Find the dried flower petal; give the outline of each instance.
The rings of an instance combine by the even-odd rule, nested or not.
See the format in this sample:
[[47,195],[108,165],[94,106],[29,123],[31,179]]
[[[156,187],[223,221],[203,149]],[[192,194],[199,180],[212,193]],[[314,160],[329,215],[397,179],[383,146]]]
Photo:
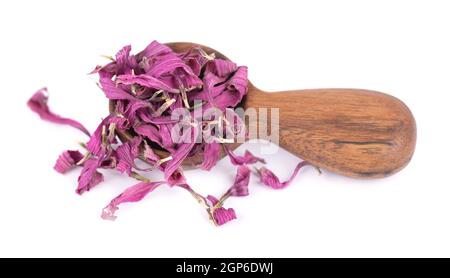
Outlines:
[[214,60],[209,63],[208,63],[206,71],[209,71],[220,77],[226,77],[231,74],[237,69],[237,65],[231,61],[222,59],[214,59]]
[[185,178],[182,170],[180,169],[178,169],[174,171],[167,179],[168,184],[171,186],[182,184],[184,184],[186,183],[186,179]]
[[298,163],[292,174],[288,180],[284,182],[280,182],[279,178],[272,172],[266,168],[265,167],[259,168],[258,173],[260,177],[260,182],[274,189],[281,189],[286,187],[291,183],[298,173],[299,171],[303,166],[310,165],[312,165],[305,161]]
[[142,137],[134,137],[133,139],[123,144],[116,149],[117,159],[118,157],[118,163],[116,167],[116,169],[120,172],[125,172],[129,175],[131,175],[132,167],[136,167],[134,162],[137,157],[138,157],[139,153],[139,147],[142,141]]
[[237,172],[234,183],[231,188],[227,191],[226,195],[229,196],[233,196],[240,197],[249,195],[249,191],[248,186],[249,184],[251,171],[250,170],[247,166],[239,166]]
[[189,141],[190,142],[183,143],[172,155],[173,159],[167,162],[164,170],[165,178],[167,179],[179,168],[186,157],[187,157],[194,146],[198,135],[198,128],[193,126],[192,126],[189,133],[187,131],[187,135],[191,137]]
[[99,171],[98,173],[97,169],[100,165],[100,161],[95,158],[91,158],[85,161],[84,166],[78,179],[78,187],[76,191],[80,195],[86,191],[90,191],[89,190],[97,185],[104,180],[103,176]]
[[103,209],[101,217],[107,220],[115,220],[117,217],[113,214],[119,209],[118,207],[121,203],[130,202],[137,202],[141,200],[149,193],[159,186],[165,183],[160,181],[158,182],[141,182],[137,184],[126,189],[126,190],[116,197]]
[[250,152],[246,149],[244,156],[238,156],[225,145],[224,144],[224,149],[226,153],[229,157],[232,164],[235,165],[253,164],[258,162],[265,163],[265,160],[261,158],[255,156]]
[[83,156],[79,151],[75,150],[67,150],[62,153],[58,158],[54,166],[54,168],[57,172],[61,173],[65,173],[71,169],[75,168],[77,165],[77,163],[83,159]]
[[211,169],[215,166],[220,157],[220,146],[217,142],[212,142],[208,144],[205,144],[203,155],[203,161],[201,165],[201,169],[209,171]]
[[106,97],[111,100],[120,100],[139,101],[137,98],[130,93],[126,91],[122,88],[118,86],[117,85],[111,78],[112,78],[111,74],[102,72],[98,72],[100,77],[99,81],[101,88],[105,94]]
[[171,87],[159,79],[147,74],[135,75],[129,74],[125,74],[123,75],[119,75],[117,78],[117,82],[122,84],[129,85],[136,84],[153,89],[166,91],[172,93],[179,93],[179,90]]
[[[221,207],[212,210],[212,215],[214,223],[220,226],[232,220],[237,218],[234,209],[230,208],[228,209]],[[213,205],[214,207],[218,202],[218,201],[214,196],[208,195],[207,198]]]
[[155,40],[156,41],[152,41],[140,54],[136,55],[142,59],[144,57],[150,58],[155,56],[164,55],[168,53],[172,53],[173,52],[172,49],[167,46],[163,44],[161,44]]
[[103,120],[94,132],[90,139],[87,143],[86,146],[89,151],[93,154],[99,156],[106,146],[103,146],[103,136],[102,132],[106,130],[106,126],[109,122],[109,121],[111,117],[110,115]]
[[59,124],[68,125],[78,129],[85,133],[86,135],[90,136],[89,131],[80,123],[72,119],[62,117],[53,113],[48,106],[48,101],[47,88],[43,88],[38,91],[28,100],[27,105],[31,110],[39,115],[41,119],[55,123]]
[[161,135],[158,129],[158,128],[151,124],[141,124],[143,125],[136,126],[134,129],[134,131],[138,134],[146,137],[151,140],[151,141],[156,143],[161,146],[163,146]]

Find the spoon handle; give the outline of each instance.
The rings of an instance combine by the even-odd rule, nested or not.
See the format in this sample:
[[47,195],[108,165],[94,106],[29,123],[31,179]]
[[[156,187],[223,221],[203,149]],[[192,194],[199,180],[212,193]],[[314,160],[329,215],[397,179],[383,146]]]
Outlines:
[[[346,176],[364,178],[377,178],[392,175],[407,165],[413,155],[416,139],[416,127],[413,115],[404,103],[392,96],[374,91],[355,89],[325,89],[301,90],[271,93],[266,93],[251,86],[246,100],[245,107],[262,108],[279,108],[279,145],[289,151],[303,159],[315,165]],[[260,118],[259,121],[260,127],[264,120]],[[270,116],[266,124],[270,125]]]

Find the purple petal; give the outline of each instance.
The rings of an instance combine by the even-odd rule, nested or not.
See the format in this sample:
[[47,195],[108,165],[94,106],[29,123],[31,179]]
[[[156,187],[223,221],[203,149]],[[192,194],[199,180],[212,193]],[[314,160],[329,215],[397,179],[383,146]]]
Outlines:
[[172,49],[163,44],[161,44],[155,40],[156,41],[152,41],[142,52],[138,54],[139,58],[145,57],[150,58],[154,57],[155,56],[162,55],[173,52]]
[[222,206],[214,211],[213,216],[217,225],[221,226],[222,225],[232,220],[237,218],[235,212],[233,208],[224,209]]
[[116,149],[116,153],[118,158],[118,163],[116,169],[120,172],[125,172],[129,175],[131,174],[132,168],[132,167],[136,167],[134,162],[137,157],[138,157],[139,153],[139,147],[142,141],[142,137],[134,137],[134,138],[127,142],[123,144]]
[[54,166],[54,168],[57,172],[61,173],[65,173],[71,169],[75,168],[77,163],[83,158],[83,156],[79,151],[75,150],[67,150],[62,153],[58,158]]
[[[218,225],[220,226],[232,220],[237,218],[234,209],[230,208],[228,209],[221,207],[214,210],[213,213],[214,222]],[[213,206],[217,204],[218,201],[214,196],[208,195],[207,198],[213,205]]]
[[216,142],[212,142],[208,144],[205,144],[203,155],[203,161],[201,165],[201,169],[209,171],[211,169],[215,166],[220,157],[220,145]]
[[265,163],[265,160],[261,158],[255,156],[250,152],[246,149],[244,156],[238,156],[225,145],[224,144],[224,149],[226,153],[229,157],[232,164],[235,165],[253,164],[257,162]]
[[260,177],[260,182],[274,189],[281,189],[286,187],[291,183],[298,173],[299,171],[303,166],[310,165],[312,165],[305,161],[298,163],[292,174],[288,180],[284,182],[280,182],[279,178],[271,171],[264,167],[260,168],[258,171],[258,173]]
[[137,63],[135,57],[132,55],[130,55],[131,49],[131,47],[132,46],[128,45],[124,47],[116,54],[116,73],[132,72],[131,71],[131,69],[137,67]]
[[[126,118],[117,116],[110,115],[103,119],[87,143],[87,149],[93,154],[97,156],[102,156],[105,152],[106,146],[102,145],[105,143],[108,145],[115,143],[115,134],[109,134],[110,130],[109,129],[109,124],[116,123],[116,128],[123,131],[129,128],[130,125],[128,120]],[[103,129],[106,133],[107,141],[103,142]]]
[[127,118],[123,117],[115,116],[109,119],[108,123],[114,123],[116,126],[116,128],[122,131],[124,131],[130,128],[130,123]]
[[150,162],[155,163],[159,160],[160,160],[160,157],[155,153],[151,147],[146,144],[145,143],[145,147],[143,155],[146,160]]
[[152,104],[147,102],[141,101],[137,102],[131,102],[122,113],[128,120],[131,124],[134,124],[137,120],[138,114],[137,112],[142,109],[145,108],[150,109],[148,108],[152,107]]
[[227,193],[230,196],[235,196],[240,197],[249,195],[249,191],[248,187],[250,178],[251,171],[250,170],[247,166],[239,166],[237,172],[234,183]]
[[158,129],[158,128],[151,124],[142,124],[144,125],[140,125],[134,128],[134,131],[138,134],[147,137],[151,141],[156,143],[161,146],[163,146],[161,135]]
[[111,80],[111,75],[100,72],[99,74],[100,76],[99,82],[101,86],[101,88],[107,98],[113,100],[123,100],[138,101],[136,98],[129,93],[118,86],[115,82]]
[[183,173],[181,169],[177,169],[168,177],[167,181],[170,186],[173,186],[182,184],[186,184],[186,180]]
[[202,54],[203,51],[198,47],[193,47],[195,48],[192,48],[186,52],[182,53],[179,54],[179,57],[191,68],[195,75],[199,76],[203,67],[209,60],[203,55]]
[[[172,93],[179,93],[178,89],[173,88],[168,85],[162,81],[152,76],[146,74],[136,75],[129,74],[125,74],[123,75],[119,75],[117,78],[117,82],[122,83],[120,84],[130,85],[137,84],[146,87],[158,90],[163,90]],[[109,88],[112,92],[114,88],[118,89],[115,87],[113,88]],[[111,96],[119,95],[120,94],[115,94],[113,95],[110,93]],[[108,98],[113,99],[111,98],[107,94]],[[111,81],[114,86],[116,85]],[[107,83],[108,85],[111,83]],[[103,88],[103,83],[102,86]]]
[[227,83],[226,82],[227,88],[222,93],[217,96],[214,100],[216,104],[220,104],[217,107],[221,109],[225,109],[227,107],[236,107],[236,105],[240,103],[242,99],[247,92],[248,88],[247,69],[246,67],[239,67],[235,73]]
[[221,108],[223,106],[221,103],[216,103],[215,99],[214,97],[223,91],[221,90],[222,89],[215,86],[223,80],[211,73],[206,73],[204,78],[203,78],[205,94],[209,103],[212,107],[218,107],[219,104],[221,104]]
[[172,155],[172,159],[165,163],[165,169],[164,171],[166,180],[179,168],[184,160],[188,155],[192,149],[194,145],[194,143],[185,143],[178,148],[176,152]]
[[196,139],[198,135],[198,128],[196,127],[191,127],[189,131],[191,132],[186,132],[187,135],[190,136],[190,142],[183,143],[176,151],[176,152],[172,154],[172,159],[168,161],[165,165],[165,167],[164,171],[166,180],[179,168],[186,157],[187,157],[194,146],[196,142]]
[[89,190],[97,185],[104,180],[103,176],[100,172],[96,171],[100,164],[99,160],[95,158],[91,158],[87,160],[86,160],[84,164],[84,166],[78,179],[78,187],[76,191],[80,195],[86,191],[90,191]]
[[237,69],[237,65],[231,61],[222,59],[214,59],[207,64],[206,72],[211,72],[220,77],[227,77],[231,74]]
[[90,139],[87,143],[87,147],[88,151],[95,155],[100,156],[100,155],[103,151],[102,144],[102,132],[104,128],[104,127],[109,121],[111,117],[110,115],[103,120],[102,121],[93,134],[90,138]]
[[192,72],[188,66],[174,53],[169,53],[167,54],[159,57],[146,73],[152,76],[157,78],[166,73],[172,73],[175,69],[180,68],[184,68],[189,71]]
[[28,101],[27,104],[31,110],[39,115],[41,119],[55,123],[59,124],[68,125],[78,129],[85,133],[86,135],[90,136],[89,131],[80,123],[72,119],[62,117],[53,113],[48,107],[48,103],[47,88],[43,88],[35,93]]
[[141,182],[135,185],[128,188],[122,193],[115,198],[103,209],[101,217],[107,220],[115,220],[117,217],[113,214],[119,209],[118,207],[121,203],[130,202],[137,202],[141,200],[149,193],[159,186],[165,182]]

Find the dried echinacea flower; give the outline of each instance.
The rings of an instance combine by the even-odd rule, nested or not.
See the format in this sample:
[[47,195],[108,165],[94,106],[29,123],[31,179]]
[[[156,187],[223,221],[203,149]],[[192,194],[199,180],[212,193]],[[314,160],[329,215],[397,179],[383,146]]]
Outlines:
[[[82,131],[90,138],[82,145],[84,152],[73,150],[64,151],[58,158],[53,168],[61,174],[80,166],[81,171],[76,192],[81,194],[92,189],[104,180],[102,171],[113,170],[126,174],[138,182],[113,199],[103,210],[102,218],[112,220],[116,219],[115,213],[122,203],[139,201],[156,188],[162,185],[185,189],[203,206],[214,224],[220,226],[236,218],[236,212],[231,208],[225,208],[224,204],[229,197],[248,197],[251,174],[250,164],[265,163],[264,159],[255,156],[247,150],[243,155],[236,155],[226,144],[234,142],[239,135],[245,135],[245,124],[233,109],[241,102],[248,90],[247,68],[226,60],[215,57],[214,53],[207,53],[197,46],[182,53],[176,53],[165,45],[154,41],[138,54],[131,54],[131,46],[125,46],[105,65],[95,67],[91,74],[98,74],[99,78],[98,84],[107,99],[114,102],[114,109],[100,123],[92,135],[77,121],[57,115],[49,109],[47,92],[45,88],[35,93],[28,102],[28,106],[44,120],[69,125]],[[199,168],[206,171],[211,170],[218,162],[222,149],[237,169],[234,182],[219,198],[209,195],[205,197],[195,191],[187,182],[183,172],[182,164],[188,158],[198,153],[202,154],[203,160]],[[282,182],[270,171],[263,166],[257,171],[262,183],[276,189],[286,187],[307,162],[302,162],[296,168],[288,181]],[[162,181],[151,181],[145,176],[148,171],[160,171],[165,174]],[[180,109],[184,109],[189,118],[175,117]],[[212,119],[208,111],[221,112],[221,116]],[[183,134],[173,133],[177,128],[189,130]],[[139,160],[148,165],[140,166]],[[231,114],[231,119],[222,115]],[[203,137],[208,140],[197,140]]]

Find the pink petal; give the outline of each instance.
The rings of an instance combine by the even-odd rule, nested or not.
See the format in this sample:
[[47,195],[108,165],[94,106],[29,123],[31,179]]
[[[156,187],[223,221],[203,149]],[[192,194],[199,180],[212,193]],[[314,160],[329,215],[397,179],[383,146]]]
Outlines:
[[123,131],[124,131],[130,128],[130,123],[127,118],[123,117],[115,116],[113,117],[111,117],[108,122],[111,124],[113,123],[115,124],[117,129]]
[[116,149],[117,159],[118,157],[118,163],[116,169],[120,172],[125,172],[129,175],[131,174],[132,168],[132,167],[136,167],[134,162],[137,157],[138,157],[139,153],[139,147],[142,141],[142,137],[134,137],[133,139],[123,144]]
[[190,138],[189,142],[182,143],[178,148],[172,155],[172,159],[167,162],[164,167],[164,172],[166,180],[180,167],[182,163],[190,153],[194,146],[196,142],[197,137],[199,133],[198,127],[192,126],[186,133],[186,138]]
[[83,157],[83,156],[79,151],[75,150],[67,150],[62,153],[58,158],[54,166],[54,168],[57,172],[61,173],[65,173],[76,166],[76,165]]
[[231,196],[236,196],[238,197],[245,196],[249,195],[248,185],[249,185],[251,171],[250,170],[247,166],[239,166],[237,172],[234,183],[230,189],[228,190],[228,194]]
[[[107,133],[109,132],[109,126],[111,123],[115,123],[117,129],[121,130],[125,130],[129,127],[129,123],[126,118],[110,115],[103,119],[102,121],[94,132],[90,139],[87,143],[87,148],[93,155],[100,156],[104,153],[107,146],[103,146],[102,137],[102,132],[104,128]],[[106,143],[109,145],[115,142],[114,141],[115,135],[110,136],[110,134],[106,134],[108,139]]]
[[215,166],[220,157],[220,145],[216,142],[212,142],[208,144],[205,144],[204,148],[203,157],[203,161],[201,165],[201,169],[209,171],[211,169]]
[[226,209],[222,207],[220,207],[214,211],[214,218],[216,223],[220,226],[228,222],[237,218],[235,212],[233,208]]
[[[220,226],[232,220],[237,218],[234,209],[230,208],[228,209],[221,207],[214,210],[213,215],[215,223]],[[206,198],[212,203],[212,206],[215,206],[218,202],[217,198],[213,197],[215,196],[208,195]]]
[[31,110],[39,115],[41,119],[55,123],[59,124],[68,125],[78,129],[85,133],[86,135],[90,136],[89,131],[80,123],[72,119],[62,117],[53,113],[48,107],[48,103],[47,88],[43,88],[35,93],[28,101],[27,104]]
[[[173,88],[168,85],[159,79],[147,74],[136,75],[128,74],[124,74],[117,77],[117,81],[123,84],[128,85],[137,84],[146,87],[158,90],[163,90],[172,93],[179,93],[178,89]],[[108,98],[113,99],[109,96],[123,96],[123,92],[112,94],[110,92]],[[108,87],[111,92],[118,89]],[[106,84],[114,84],[114,88],[115,86],[114,82],[109,82],[105,81]],[[121,98],[123,99],[129,99],[128,98]],[[114,98],[117,99],[119,98]]]
[[130,202],[136,202],[141,200],[149,193],[159,186],[165,182],[159,181],[161,182],[141,182],[135,185],[128,188],[122,193],[115,198],[103,209],[101,217],[107,220],[115,220],[117,217],[113,214],[119,209],[118,207],[121,203]]
[[104,127],[108,122],[112,116],[108,116],[103,120],[102,121],[94,132],[90,139],[87,143],[87,149],[93,154],[99,156],[104,146],[102,146],[102,131]]
[[186,184],[186,180],[184,176],[183,172],[181,169],[177,169],[168,177],[167,181],[170,186],[173,186],[182,184]]
[[78,187],[76,191],[80,195],[86,191],[90,191],[89,190],[97,185],[104,180],[103,176],[100,172],[96,171],[100,164],[99,160],[95,158],[91,158],[87,160],[86,160],[84,164],[84,166],[80,175],[78,179]]
[[116,72],[118,73],[122,73],[126,72],[127,73],[131,72],[131,69],[137,67],[137,63],[135,57],[132,55],[130,55],[131,49],[131,47],[132,46],[128,45],[124,47],[116,54]]
[[158,128],[154,125],[150,124],[142,124],[135,127],[134,126],[134,131],[138,134],[144,136],[149,139],[153,142],[157,143],[158,145],[163,146],[162,141],[161,135]]
[[224,149],[226,153],[229,157],[232,164],[235,165],[253,164],[257,162],[265,163],[265,160],[261,158],[255,156],[250,152],[246,150],[244,156],[238,156],[225,145],[224,144]]
[[99,72],[100,77],[99,82],[101,86],[101,88],[107,98],[113,100],[120,100],[139,101],[135,97],[120,87],[113,81],[111,79],[111,74],[107,73]]
[[172,52],[172,49],[163,44],[161,44],[155,40],[156,41],[152,41],[142,52],[138,54],[139,58],[145,57],[150,58],[155,56],[167,54]]
[[207,66],[206,71],[211,72],[220,77],[227,77],[231,74],[237,69],[237,65],[233,62],[228,60],[220,59],[215,59],[211,61],[207,64]]
[[291,183],[298,173],[299,171],[303,166],[310,165],[312,165],[305,161],[298,163],[292,174],[288,180],[284,182],[280,182],[279,178],[272,172],[266,168],[265,167],[259,168],[258,173],[260,177],[260,182],[274,189],[281,189],[286,187]]

